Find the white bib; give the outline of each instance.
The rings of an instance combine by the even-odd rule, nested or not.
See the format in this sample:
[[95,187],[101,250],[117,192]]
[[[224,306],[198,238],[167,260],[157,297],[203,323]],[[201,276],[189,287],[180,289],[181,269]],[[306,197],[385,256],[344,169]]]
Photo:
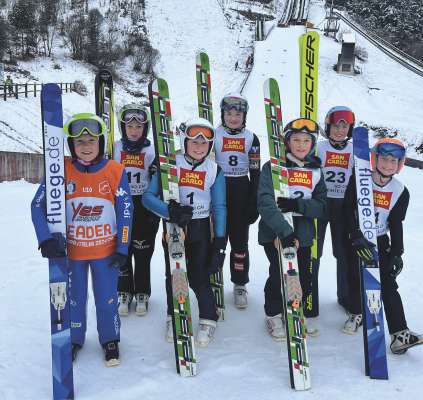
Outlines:
[[325,183],[327,188],[327,198],[344,198],[345,193],[352,171],[354,163],[353,154],[353,146],[351,142],[348,142],[345,148],[341,150],[340,149],[336,149],[330,144],[329,140],[318,141],[318,156],[322,162],[322,170],[324,174]]
[[388,219],[390,212],[395,205],[404,190],[404,185],[399,181],[394,178],[387,184],[383,187],[378,186],[373,181],[373,193],[374,203],[375,219],[377,236],[381,236],[385,234],[389,231],[388,223]]
[[153,145],[145,147],[138,153],[130,153],[123,150],[121,140],[114,143],[114,159],[125,166],[125,170],[128,179],[131,195],[142,195],[146,190],[150,182],[149,169],[155,158],[155,153]]
[[193,219],[197,219],[209,217],[210,213],[211,195],[211,187],[215,181],[217,173],[217,165],[214,161],[207,159],[193,170],[192,165],[187,162],[183,155],[176,155],[176,161],[179,183],[179,199],[181,204],[185,205],[189,205],[193,207]]
[[246,129],[235,135],[228,134],[222,125],[215,130],[215,147],[216,161],[223,171],[225,176],[234,177],[245,176],[249,174],[249,154],[254,138],[254,134],[250,131]]
[[[321,177],[321,169],[295,168],[289,168],[289,181],[288,179],[289,186],[290,198],[295,199],[311,199],[314,189],[319,181]],[[298,216],[303,214],[293,213],[294,216]]]

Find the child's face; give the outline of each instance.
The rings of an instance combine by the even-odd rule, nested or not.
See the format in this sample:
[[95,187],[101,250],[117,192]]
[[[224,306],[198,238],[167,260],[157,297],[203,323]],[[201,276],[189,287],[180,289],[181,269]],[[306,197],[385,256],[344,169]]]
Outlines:
[[398,170],[399,164],[399,160],[396,158],[390,155],[383,155],[379,154],[377,158],[377,168],[383,175],[390,176],[394,175]]
[[75,139],[74,137],[73,142],[76,156],[79,159],[86,162],[90,162],[94,160],[99,154],[99,138],[93,136],[89,134],[84,134]]
[[349,128],[350,130],[350,124],[345,123],[344,121],[340,121],[339,123],[333,123],[330,125],[329,138],[334,140],[335,141],[341,142],[347,139]]
[[209,142],[204,139],[204,138],[200,136],[200,137],[191,140],[187,140],[186,147],[187,145],[187,154],[192,158],[199,161],[205,158],[207,155],[209,148]]
[[126,134],[129,140],[135,142],[141,138],[144,131],[145,124],[143,124],[139,122],[134,119],[130,122],[126,124],[125,123],[125,128]]
[[305,133],[298,132],[291,135],[289,139],[289,147],[291,152],[296,158],[300,160],[304,160],[311,150],[313,142],[309,134]]
[[229,110],[224,110],[224,121],[226,126],[231,129],[237,129],[241,128],[243,123],[244,117],[244,113],[235,109],[231,109]]

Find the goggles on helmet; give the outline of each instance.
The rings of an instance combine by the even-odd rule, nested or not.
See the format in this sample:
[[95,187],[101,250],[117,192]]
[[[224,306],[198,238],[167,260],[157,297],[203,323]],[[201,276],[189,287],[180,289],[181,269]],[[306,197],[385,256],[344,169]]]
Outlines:
[[230,111],[228,110],[234,109],[237,111],[245,113],[248,111],[248,102],[245,100],[241,98],[237,97],[225,97],[224,99],[223,97],[221,104],[221,108],[225,111]]
[[120,117],[120,122],[127,124],[135,120],[136,121],[142,124],[143,124],[147,123],[148,119],[148,117],[145,111],[136,109],[128,109],[123,112]]
[[85,119],[79,119],[71,121],[67,127],[67,131],[66,132],[69,137],[74,138],[80,137],[82,134],[87,133],[94,137],[98,137],[104,135],[103,126],[99,122],[94,119],[87,118]]
[[398,159],[402,159],[405,158],[406,151],[404,147],[399,144],[390,142],[383,142],[385,143],[381,143],[376,147],[375,152],[377,154],[386,156],[389,155],[393,157]]
[[301,132],[312,133],[317,133],[319,132],[319,128],[317,124],[317,123],[312,120],[304,118],[300,118],[290,122],[285,128],[284,131],[285,134],[290,132],[293,133]]
[[347,124],[353,125],[355,121],[354,114],[351,110],[336,110],[329,115],[327,123],[330,124],[337,124],[343,121]]
[[184,133],[185,133],[186,138],[191,140],[197,138],[201,136],[206,140],[209,141],[213,141],[214,139],[214,131],[207,127],[203,126],[193,126],[187,128]]

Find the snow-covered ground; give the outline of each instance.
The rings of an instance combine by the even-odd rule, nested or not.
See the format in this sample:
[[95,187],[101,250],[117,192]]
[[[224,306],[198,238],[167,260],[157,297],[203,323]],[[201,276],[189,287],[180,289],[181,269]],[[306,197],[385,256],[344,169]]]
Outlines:
[[[215,339],[207,349],[198,349],[199,375],[193,378],[181,378],[176,374],[173,347],[164,341],[166,305],[165,301],[163,253],[159,241],[152,262],[152,295],[149,315],[140,318],[132,314],[122,320],[121,341],[121,367],[106,368],[97,338],[93,300],[91,296],[88,309],[89,318],[87,340],[74,367],[76,399],[110,399],[117,400],[190,398],[195,399],[271,399],[294,395],[289,385],[289,376],[285,343],[275,343],[265,332],[263,305],[263,288],[267,275],[268,265],[262,248],[257,243],[257,223],[251,228],[250,251],[252,259],[249,286],[249,308],[243,312],[234,308],[227,262],[225,268],[226,320],[218,325]],[[51,389],[48,268],[47,263],[39,254],[31,222],[29,204],[36,189],[35,185],[20,181],[0,184],[0,242],[2,246],[2,266],[0,270],[0,292],[2,339],[0,343],[0,400],[41,400],[50,398]],[[336,303],[335,262],[331,255],[330,245],[326,245],[320,275],[320,317],[317,321],[322,335],[308,340],[311,363],[312,389],[306,393],[295,393],[295,397],[301,399],[370,399],[374,395],[386,399],[419,398],[422,387],[420,375],[423,368],[423,348],[416,348],[401,356],[388,355],[389,381],[372,381],[364,375],[364,358],[361,332],[354,336],[345,335],[339,330],[347,316]],[[415,184],[419,172],[406,167],[401,176],[411,193],[411,203],[405,223],[405,268],[398,279],[410,328],[423,333],[423,322],[421,318],[423,273],[420,263],[420,256],[423,189]],[[197,329],[198,318],[195,305],[194,326]],[[193,294],[191,300],[196,304]]]
[[[268,267],[264,251],[257,243],[257,223],[251,229],[250,241],[251,265],[248,309],[240,312],[234,308],[227,263],[225,267],[227,309],[225,322],[219,324],[214,342],[207,349],[198,349],[199,376],[183,380],[175,372],[173,347],[164,341],[165,303],[163,252],[159,242],[152,263],[152,295],[149,315],[141,318],[132,315],[122,320],[121,367],[105,369],[96,333],[93,299],[90,298],[87,342],[74,367],[76,393],[77,399],[168,399],[181,398],[272,399],[291,395],[285,344],[272,341],[264,332],[263,291]],[[0,183],[0,238],[2,257],[0,272],[0,325],[2,329],[0,344],[0,400],[50,399],[51,395],[48,270],[46,261],[40,257],[31,223],[29,205],[37,186],[22,182]],[[308,340],[311,363],[312,385],[311,392],[294,394],[301,399],[369,399],[375,396],[391,399],[418,398],[422,388],[420,373],[423,367],[423,348],[416,348],[401,357],[388,354],[390,381],[373,381],[365,377],[361,333],[355,336],[344,335],[339,331],[346,317],[336,303],[335,262],[326,243],[320,278],[321,316],[317,321],[322,335]],[[162,52],[160,72],[169,82],[175,120],[182,120],[196,114],[194,52],[201,47],[208,51],[212,65],[213,100],[215,105],[215,123],[219,120],[218,103],[223,93],[237,88],[243,76],[232,69],[237,58],[236,36],[225,31],[225,22],[214,3],[202,0],[188,6],[182,1],[150,1],[146,4],[153,44]],[[337,104],[349,105],[355,110],[359,121],[397,129],[410,144],[418,138],[423,96],[416,88],[421,86],[422,80],[359,38],[359,44],[368,49],[369,61],[362,65],[363,75],[352,77],[338,75],[331,70],[341,46],[322,35],[320,55],[319,100],[319,119],[322,123],[326,109]],[[254,68],[244,92],[251,102],[247,125],[257,132],[262,142],[263,162],[268,158],[261,85],[269,75],[279,80],[284,106],[284,122],[299,114],[298,37],[305,28],[293,27],[288,29],[275,28],[266,42],[257,43]],[[423,191],[418,185],[421,171],[406,168],[401,176],[411,193],[411,203],[405,223],[405,268],[398,279],[410,328],[423,333],[423,322],[421,318],[423,273],[420,267],[420,256]],[[36,151],[41,144],[38,99],[0,102],[0,150]],[[66,114],[94,109],[92,92],[93,72],[79,63],[63,62],[61,71],[53,70],[49,60],[34,63],[34,72],[44,80],[82,80],[91,91],[88,97],[65,94],[63,101]],[[310,15],[317,24],[323,19],[322,1],[314,1]],[[127,98],[124,89],[118,87],[117,102],[122,105]],[[5,131],[25,144],[21,145],[3,135]],[[198,319],[195,306],[194,322]]]

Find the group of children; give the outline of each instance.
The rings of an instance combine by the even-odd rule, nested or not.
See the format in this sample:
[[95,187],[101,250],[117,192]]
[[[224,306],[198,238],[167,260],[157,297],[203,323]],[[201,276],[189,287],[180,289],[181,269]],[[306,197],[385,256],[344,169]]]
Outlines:
[[[230,93],[221,100],[221,125],[215,129],[206,119],[196,118],[188,121],[180,127],[181,150],[176,159],[179,182],[179,201],[163,202],[159,195],[159,182],[154,147],[148,136],[151,122],[148,108],[130,103],[119,110],[118,121],[122,138],[114,144],[114,161],[104,158],[106,128],[104,122],[94,114],[77,114],[64,125],[71,156],[65,162],[67,229],[67,253],[71,278],[72,352],[74,359],[85,340],[88,268],[91,267],[99,340],[104,350],[107,365],[119,365],[120,316],[127,316],[134,300],[136,315],[146,315],[151,292],[150,268],[160,217],[184,228],[188,278],[198,302],[199,312],[198,345],[207,346],[213,337],[219,316],[210,283],[210,275],[223,268],[227,241],[232,245],[229,260],[235,307],[245,309],[248,305],[246,285],[249,281],[249,226],[260,217],[258,241],[263,246],[270,264],[265,289],[265,323],[269,335],[277,341],[285,338],[280,273],[275,240],[279,238],[282,248],[296,248],[303,297],[312,291],[318,271],[310,271],[311,248],[315,232],[314,218],[318,218],[319,256],[321,256],[326,227],[330,223],[333,252],[337,262],[337,300],[349,313],[343,328],[344,333],[355,334],[362,322],[358,258],[371,263],[371,245],[360,232],[355,214],[356,203],[351,136],[355,121],[354,113],[348,107],[334,107],[326,115],[324,132],[313,120],[302,118],[289,122],[284,129],[283,136],[287,152],[290,197],[275,200],[269,161],[260,169],[260,143],[258,137],[245,127],[249,101],[240,93]],[[375,201],[382,290],[389,331],[392,336],[391,351],[401,354],[422,338],[409,330],[395,279],[402,270],[403,237],[402,229],[409,198],[408,190],[394,176],[404,164],[405,146],[397,139],[380,139],[372,149],[373,190],[389,203]],[[45,184],[41,184],[32,203],[32,215],[42,256],[50,259],[64,253],[60,243],[49,233],[45,212]],[[166,339],[173,342],[171,284],[169,261],[165,255],[167,304]],[[92,227],[95,235],[88,247],[79,227]],[[306,311],[306,333],[315,337],[319,332]],[[293,229],[284,216],[287,211],[294,214]],[[190,179],[194,171],[202,179]],[[320,132],[326,140],[317,141]],[[167,244],[164,237],[161,243],[166,250]]]

